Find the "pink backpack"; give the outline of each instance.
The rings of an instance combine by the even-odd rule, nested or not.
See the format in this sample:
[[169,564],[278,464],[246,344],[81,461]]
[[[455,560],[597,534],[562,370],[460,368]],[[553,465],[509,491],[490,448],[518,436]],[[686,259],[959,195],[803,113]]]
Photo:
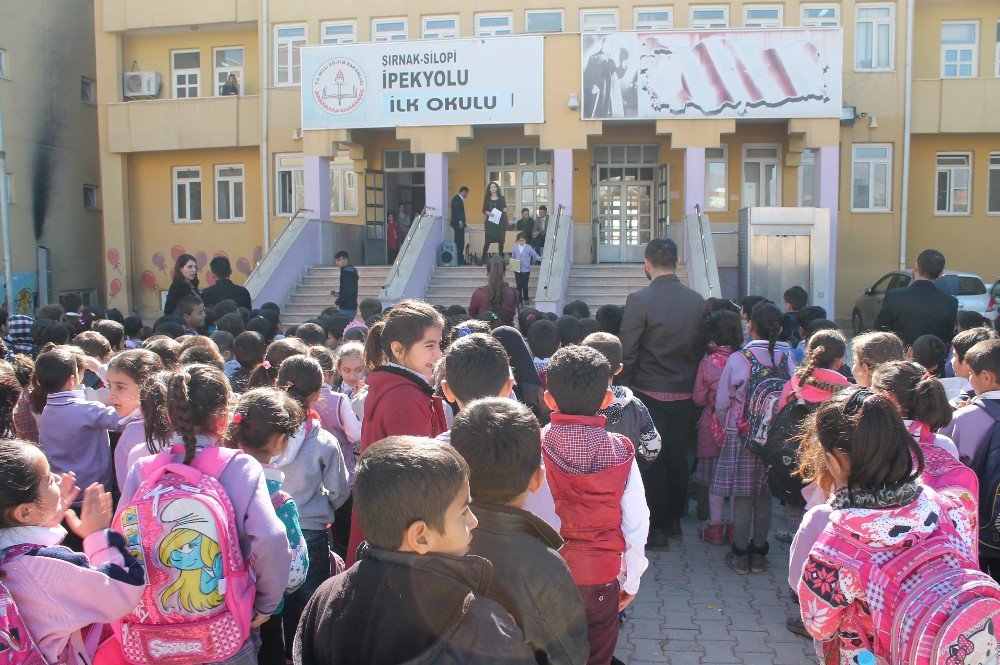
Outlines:
[[935,437],[927,425],[916,420],[909,428],[910,433],[917,437],[924,459],[925,464],[921,479],[923,483],[936,491],[968,492],[972,501],[978,504],[979,492],[978,479],[974,471],[959,461],[955,456],[935,445]]
[[180,665],[222,661],[234,655],[249,637],[255,590],[240,549],[232,504],[218,479],[226,466],[240,451],[215,447],[204,448],[189,465],[172,462],[172,455],[183,455],[184,446],[176,446],[139,465],[141,484],[130,502],[120,505],[112,526],[123,534],[128,550],[145,565],[148,584],[135,610],[113,625],[126,660],[135,665],[150,663]]
[[[4,584],[0,583],[0,633],[0,662],[13,665],[48,665],[30,634],[25,623],[20,615],[12,595]],[[0,568],[7,562],[21,555],[39,550],[39,546],[22,544],[0,550]]]
[[957,500],[944,495],[937,498],[940,530],[887,560],[884,548],[870,547],[835,522],[822,534],[814,547],[820,547],[842,567],[856,570],[869,598],[880,597],[881,612],[872,602],[869,606],[876,633],[875,645],[868,644],[865,635],[860,636],[865,646],[884,662],[900,665],[961,665],[994,661],[998,645],[996,626],[1000,625],[1000,586],[963,556],[953,544],[961,538],[945,513],[946,504],[958,504]]

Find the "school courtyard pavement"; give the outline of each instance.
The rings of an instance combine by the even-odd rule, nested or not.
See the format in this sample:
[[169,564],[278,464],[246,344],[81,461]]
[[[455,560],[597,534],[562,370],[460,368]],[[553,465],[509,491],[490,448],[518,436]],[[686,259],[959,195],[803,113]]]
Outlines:
[[671,540],[669,551],[646,551],[651,564],[643,577],[639,593],[628,609],[615,656],[629,665],[669,664],[673,665],[737,663],[787,665],[809,665],[818,662],[810,641],[790,632],[785,627],[786,616],[798,612],[798,606],[791,599],[787,582],[788,546],[773,539],[774,532],[785,528],[784,509],[775,501],[770,539],[769,571],[763,574],[740,576],[726,567],[723,558],[729,546],[716,547],[702,542],[697,537],[698,522],[693,516],[682,520],[684,541]]

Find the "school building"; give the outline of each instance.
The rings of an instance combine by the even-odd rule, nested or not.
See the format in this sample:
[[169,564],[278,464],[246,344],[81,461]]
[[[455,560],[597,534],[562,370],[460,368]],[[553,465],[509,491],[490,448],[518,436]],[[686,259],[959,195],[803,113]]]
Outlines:
[[639,274],[645,242],[663,233],[680,241],[689,280],[706,294],[736,296],[740,289],[763,288],[772,296],[799,282],[840,318],[849,318],[854,300],[884,272],[912,264],[920,249],[938,247],[953,268],[978,273],[988,285],[997,277],[993,224],[1000,220],[1000,4],[992,0],[921,0],[782,2],[573,2],[559,6],[540,0],[331,3],[314,0],[94,0],[104,253],[115,250],[120,266],[105,265],[106,291],[114,278],[125,284],[115,300],[147,315],[157,313],[175,255],[193,253],[203,267],[214,254],[225,253],[257,296],[289,302],[308,265],[332,264],[332,249],[347,248],[361,268],[385,262],[384,219],[402,203],[411,216],[426,211],[394,266],[371,271],[385,299],[424,294],[449,268],[434,268],[443,242],[451,239],[449,201],[461,185],[470,187],[468,251],[479,253],[486,223],[481,211],[487,182],[500,183],[512,222],[523,208],[546,204],[552,217],[537,298],[554,307],[572,295],[574,276],[599,265],[599,278]]

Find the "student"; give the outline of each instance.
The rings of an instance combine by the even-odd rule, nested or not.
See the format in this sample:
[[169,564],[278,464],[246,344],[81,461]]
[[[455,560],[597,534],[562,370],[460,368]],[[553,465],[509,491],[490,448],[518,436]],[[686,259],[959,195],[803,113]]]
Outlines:
[[453,424],[451,443],[467,462],[470,470],[470,488],[479,522],[469,551],[493,563],[493,577],[486,595],[510,611],[539,663],[584,665],[589,655],[586,614],[567,564],[558,553],[564,542],[554,529],[525,508],[526,499],[540,490],[546,473],[541,464],[541,441],[538,422],[527,407],[507,399],[494,397],[474,401],[464,406]]
[[340,270],[340,283],[338,291],[330,293],[337,296],[335,303],[341,314],[353,321],[358,309],[358,289],[359,275],[357,270],[350,262],[349,254],[342,250],[335,254],[335,264]]
[[115,448],[113,458],[117,487],[121,488],[124,484],[130,467],[128,461],[130,453],[136,448],[146,448],[146,429],[140,402],[141,389],[146,380],[164,369],[161,359],[149,350],[137,349],[124,352],[114,357],[109,364],[107,374],[109,389],[109,403],[115,410],[123,426],[122,433]]
[[540,257],[532,247],[527,244],[528,236],[528,232],[522,230],[517,236],[517,241],[512,253],[512,260],[519,261],[519,267],[515,274],[515,279],[519,305],[523,306],[527,303],[530,297],[528,288],[530,279],[530,275],[532,260],[542,261]]
[[782,325],[782,313],[773,303],[759,302],[752,310],[749,329],[752,340],[741,352],[730,354],[719,382],[715,406],[718,417],[726,429],[726,437],[710,494],[734,497],[734,539],[731,552],[726,556],[726,564],[738,574],[761,573],[767,571],[767,534],[770,527],[772,507],[771,495],[765,483],[763,458],[747,448],[742,426],[749,421],[748,405],[752,400],[754,390],[769,373],[789,380],[795,369],[788,344],[777,341]]
[[124,326],[116,321],[108,319],[102,319],[93,323],[91,327],[92,331],[101,335],[107,340],[113,353],[121,352],[124,347]]
[[[644,551],[649,529],[649,512],[633,445],[625,436],[604,430],[606,419],[596,413],[611,404],[614,396],[608,387],[612,374],[610,364],[598,351],[585,347],[566,347],[552,357],[545,400],[552,410],[551,423],[543,431],[542,447],[547,477],[561,522],[560,534],[566,542],[561,550],[583,600],[587,618],[591,665],[606,665],[611,662],[619,634],[619,612],[625,609],[638,592],[640,579],[648,564]],[[624,571],[623,583],[619,583],[619,571]]]
[[544,390],[541,379],[535,369],[531,353],[523,336],[514,328],[510,326],[498,326],[490,334],[502,345],[510,361],[510,366],[514,379],[514,386],[513,390],[515,398],[529,407],[543,425],[548,423],[550,412],[544,401]]
[[763,296],[750,295],[741,299],[740,303],[741,315],[743,317],[744,339],[744,343],[748,343],[751,339],[748,328],[753,307],[766,300]]
[[[509,358],[501,343],[488,334],[474,333],[456,340],[448,349],[443,361],[445,378],[441,382],[441,388],[447,401],[458,405],[459,411],[474,400],[492,397],[509,398],[513,391],[514,381],[511,371]],[[436,438],[446,442],[450,442],[450,432],[445,432]]]
[[880,364],[905,358],[905,350],[901,339],[891,332],[870,332],[854,337],[851,344],[854,360],[853,373],[858,385],[864,387],[870,386],[873,372]]
[[99,368],[95,369],[86,369],[81,383],[85,395],[88,400],[99,402],[106,404],[108,392],[106,383],[102,377],[104,373],[104,368],[110,359],[112,352],[112,347],[104,337],[98,333],[87,330],[78,334],[73,338],[72,345],[78,348],[89,357],[97,361]]
[[555,322],[559,335],[561,346],[578,345],[582,342],[583,336],[580,321],[576,316],[565,314],[558,317]]
[[142,338],[143,322],[141,318],[135,315],[126,317],[123,327],[125,337],[124,348],[129,349],[138,348],[142,342]]
[[938,378],[944,378],[944,369],[948,353],[947,347],[942,340],[933,335],[922,335],[915,340],[906,353],[907,358],[913,360],[926,369],[928,373]]
[[364,344],[357,342],[347,342],[337,349],[335,370],[338,383],[336,388],[350,399],[352,408],[359,419],[363,420],[364,414],[364,405],[367,394],[367,388],[364,382],[365,377],[364,358]]
[[407,662],[433,662],[444,654],[454,663],[484,662],[525,665],[537,663],[532,652],[524,643],[522,633],[502,606],[484,597],[493,566],[480,557],[466,556],[477,520],[470,507],[469,467],[455,449],[424,438],[394,435],[369,446],[358,463],[355,487],[356,518],[367,537],[355,565],[324,583],[305,608],[295,639],[293,660],[296,665],[332,665],[340,663],[364,663],[368,665],[391,665]]
[[263,359],[255,368],[251,374],[247,384],[248,389],[259,387],[274,387],[277,381],[279,369],[284,360],[296,355],[307,355],[308,347],[300,340],[293,337],[276,340],[268,345]]
[[622,307],[615,305],[603,305],[595,312],[595,317],[601,327],[601,331],[617,336],[619,335],[624,311]]
[[997,338],[996,334],[991,328],[976,327],[959,333],[952,339],[952,352],[951,365],[954,376],[950,378],[940,379],[952,406],[957,409],[968,404],[975,395],[974,391],[969,380],[971,369],[964,358],[970,349],[980,342]]
[[334,391],[332,385],[336,367],[334,353],[324,346],[311,346],[308,354],[319,363],[323,372],[323,381],[319,398],[313,406],[314,411],[319,417],[321,427],[335,437],[341,447],[349,474],[353,477],[353,473],[357,456],[360,452],[361,430],[361,421],[354,411],[349,397],[342,393]]
[[559,330],[555,323],[547,320],[539,320],[531,324],[527,332],[527,341],[532,354],[535,368],[539,375],[543,387],[546,387],[548,368],[551,358],[561,346]]
[[796,320],[798,328],[795,334],[799,340],[793,351],[793,357],[796,363],[800,363],[804,360],[806,352],[806,347],[810,334],[810,326],[814,321],[825,320],[827,316],[825,308],[816,305],[801,307],[796,316]]
[[240,370],[240,364],[234,354],[234,347],[235,338],[231,333],[223,331],[217,331],[210,338],[217,348],[224,362],[224,373],[230,380]]
[[264,358],[267,348],[263,338],[259,333],[252,331],[246,331],[235,338],[233,346],[234,356],[239,365],[238,369],[230,379],[233,391],[239,393],[245,391],[251,374],[256,367],[261,364]]
[[987,438],[992,429],[995,419],[982,403],[991,402],[1000,408],[1000,340],[994,339],[978,343],[965,354],[965,360],[970,370],[969,379],[977,396],[966,406],[959,409],[954,413],[950,424],[946,425],[940,430],[941,434],[951,439],[955,444],[961,460],[968,464],[975,458],[983,444],[988,443]]
[[10,363],[13,369],[13,374],[21,389],[20,395],[13,412],[13,420],[14,430],[10,432],[8,438],[18,438],[38,444],[38,422],[36,416],[32,411],[29,396],[34,368],[34,362],[29,356],[21,354],[14,354],[10,359]]
[[803,287],[796,285],[786,290],[783,294],[783,299],[785,307],[785,312],[783,318],[783,327],[786,328],[789,335],[789,343],[793,348],[797,346],[800,340],[799,335],[799,330],[798,313],[808,304],[808,294]]
[[382,304],[378,298],[371,297],[369,298],[365,298],[359,305],[359,309],[362,320],[366,326],[371,326],[371,320],[375,317],[381,315],[383,311]]
[[715,402],[720,379],[730,355],[742,346],[743,339],[740,315],[727,311],[712,313],[705,324],[708,354],[700,361],[694,387],[693,398],[695,405],[704,407],[697,425],[697,465],[692,479],[698,486],[699,505],[703,494],[707,494],[709,516],[708,523],[699,529],[699,538],[714,546],[721,546],[724,542],[733,540],[732,514],[734,501],[730,501],[730,521],[724,524],[722,515],[725,496],[710,493],[725,437],[725,428],[715,411]]
[[[109,529],[112,513],[112,498],[99,483],[87,486],[81,502],[77,498],[80,493],[72,473],[54,474],[42,450],[32,443],[4,438],[0,443],[0,548],[3,552],[3,584],[17,606],[17,612],[29,633],[16,636],[23,645],[29,637],[46,663],[70,663],[89,662],[93,659],[103,625],[119,619],[131,611],[140,599],[145,585],[145,574],[142,564],[127,551],[123,537]],[[83,543],[83,554],[59,545],[67,531],[60,526],[65,516],[65,521]],[[69,507],[74,502],[82,504],[79,517]],[[27,653],[7,654],[31,661]]]
[[545,243],[549,221],[549,217],[548,210],[546,205],[539,205],[537,211],[537,218],[532,231],[531,245],[538,255],[542,255]]
[[[960,586],[976,566],[976,521],[974,508],[951,495],[939,493],[917,481],[924,464],[919,446],[907,432],[895,406],[885,397],[866,389],[839,392],[819,408],[803,445],[814,450],[839,489],[829,500],[829,522],[808,555],[797,589],[804,624],[809,633],[822,643],[823,661],[833,663],[859,662],[855,659],[865,648],[881,659],[891,658],[889,638],[903,608],[890,603],[912,597],[906,590],[934,575],[948,575]],[[932,555],[910,573],[873,579],[874,569],[883,569],[904,552]],[[916,607],[915,623],[946,601],[933,590]],[[916,639],[905,641],[898,662],[917,662]],[[924,662],[942,663],[948,647],[940,644],[941,653]]]
[[[296,401],[284,392],[271,388],[258,388],[249,391],[240,397],[225,435],[225,447],[238,448],[257,460],[263,468],[266,486],[277,515],[284,526],[292,556],[286,595],[295,592],[305,581],[310,565],[309,554],[301,528],[298,509],[294,499],[282,489],[284,474],[270,461],[284,453],[290,438],[302,425],[304,413]],[[261,646],[258,656],[259,665],[285,665],[286,653],[282,615],[283,601],[260,630]],[[324,565],[325,558],[317,564]]]
[[487,272],[488,284],[477,288],[472,295],[468,309],[470,317],[477,317],[484,313],[488,312],[494,315],[491,319],[494,323],[499,320],[499,325],[512,325],[518,312],[518,292],[507,284],[505,280],[505,272],[509,263],[498,255],[489,259],[487,263]]
[[204,327],[206,319],[206,314],[205,305],[198,296],[190,295],[179,299],[176,310],[177,314],[183,318],[185,327],[185,334],[190,335],[198,335],[200,330]]
[[[230,453],[217,448],[228,423],[231,393],[228,382],[221,371],[204,365],[193,365],[165,376],[166,391],[163,416],[174,431],[169,450],[159,454],[159,458],[145,458],[130,469],[119,505],[119,513],[135,500],[143,500],[135,495],[146,479],[145,470],[153,463],[169,462],[190,465],[218,460],[225,464],[217,479],[232,505],[234,520],[228,525],[235,529],[243,563],[249,571],[255,587],[251,624],[255,628],[263,624],[276,609],[287,586],[292,559],[284,526],[275,514],[260,463],[248,455]],[[229,658],[234,662],[253,662],[258,648],[249,637]],[[161,583],[160,587],[149,586],[142,601],[151,605],[162,602],[162,595],[178,590]],[[144,543],[143,552],[145,561],[157,560],[164,544]],[[125,619],[125,623],[140,624],[143,618],[137,614]],[[211,542],[203,542],[202,552],[211,551]]]

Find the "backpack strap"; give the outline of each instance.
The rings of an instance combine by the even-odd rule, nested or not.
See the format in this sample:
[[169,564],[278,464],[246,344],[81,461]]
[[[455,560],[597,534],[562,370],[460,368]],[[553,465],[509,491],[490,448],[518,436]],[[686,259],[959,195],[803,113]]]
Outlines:
[[764,367],[749,348],[743,348],[740,352],[747,360],[750,365],[751,374]]
[[920,421],[914,420],[908,428],[908,432],[913,436],[916,437],[921,444],[930,445],[934,444],[935,440],[935,436],[928,425]]
[[1000,401],[988,399],[977,398],[972,403],[987,412],[990,417],[994,419],[995,423],[1000,422]]
[[202,473],[218,479],[228,464],[238,455],[243,451],[236,449],[222,448],[218,446],[209,446],[201,450],[196,456],[190,465]]
[[0,567],[19,556],[30,553],[36,552],[42,548],[40,545],[23,543],[15,545],[0,550]]

